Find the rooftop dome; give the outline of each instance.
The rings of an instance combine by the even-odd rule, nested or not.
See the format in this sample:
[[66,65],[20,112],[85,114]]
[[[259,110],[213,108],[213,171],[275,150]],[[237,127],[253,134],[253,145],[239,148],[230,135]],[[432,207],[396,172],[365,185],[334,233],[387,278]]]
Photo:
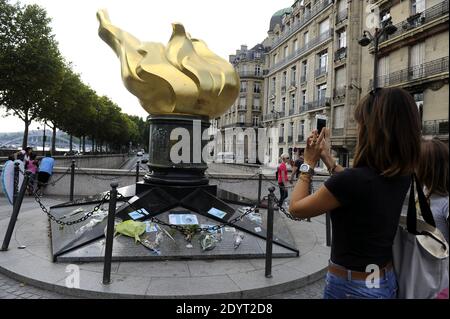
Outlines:
[[289,13],[288,14],[292,12],[292,7],[287,7],[289,8],[286,8],[279,10],[273,14],[271,19],[270,22],[270,26],[269,31],[272,31],[274,28],[276,24],[281,24],[282,20],[282,16],[287,13]]

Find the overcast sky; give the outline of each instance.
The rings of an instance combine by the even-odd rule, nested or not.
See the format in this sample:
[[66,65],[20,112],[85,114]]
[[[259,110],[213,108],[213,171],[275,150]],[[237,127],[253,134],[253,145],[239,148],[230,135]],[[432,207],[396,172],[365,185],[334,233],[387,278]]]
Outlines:
[[[21,0],[22,5],[35,3],[45,8],[52,19],[52,27],[63,56],[73,63],[75,71],[81,74],[82,80],[93,88],[100,95],[107,95],[127,113],[144,117],[148,114],[141,108],[136,97],[127,91],[121,81],[119,60],[109,46],[98,37],[98,23],[96,19],[97,9],[106,8],[113,24],[127,31],[143,41],[160,42],[166,45],[170,37],[172,29],[171,22],[181,22],[192,37],[204,40],[212,51],[226,59],[244,44],[250,48],[263,40],[266,36],[272,14],[279,10],[293,4],[295,0],[136,0]],[[23,131],[23,122],[12,116],[0,119],[0,132]],[[39,124],[34,123],[31,128],[36,128]]]

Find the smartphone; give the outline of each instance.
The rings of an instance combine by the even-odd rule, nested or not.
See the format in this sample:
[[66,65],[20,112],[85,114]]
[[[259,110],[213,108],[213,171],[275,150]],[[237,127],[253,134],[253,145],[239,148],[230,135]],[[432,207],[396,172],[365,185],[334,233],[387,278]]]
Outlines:
[[323,127],[326,127],[326,120],[324,119],[317,119],[317,125],[316,129],[317,129],[319,135],[321,132]]

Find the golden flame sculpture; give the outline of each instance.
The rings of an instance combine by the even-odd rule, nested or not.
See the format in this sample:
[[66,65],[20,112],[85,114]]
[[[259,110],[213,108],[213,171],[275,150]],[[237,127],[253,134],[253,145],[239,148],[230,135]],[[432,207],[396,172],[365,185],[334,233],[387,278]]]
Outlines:
[[115,52],[120,59],[122,79],[126,88],[139,99],[141,105],[150,114],[174,114],[207,116],[211,118],[220,116],[233,104],[239,93],[239,77],[233,66],[227,61],[211,52],[203,41],[191,38],[186,32],[182,24],[178,23],[172,24],[173,32],[167,47],[160,43],[148,42],[142,42],[127,32],[111,24],[106,10],[98,10],[97,15],[100,24],[99,29],[99,35]]

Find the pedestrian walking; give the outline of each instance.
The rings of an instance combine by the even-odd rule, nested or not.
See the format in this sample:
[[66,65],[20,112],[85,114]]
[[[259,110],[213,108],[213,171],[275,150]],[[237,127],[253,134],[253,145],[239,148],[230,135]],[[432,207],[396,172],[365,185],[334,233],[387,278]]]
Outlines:
[[285,200],[288,196],[287,186],[289,181],[288,176],[287,165],[286,165],[289,161],[289,156],[287,153],[283,153],[280,157],[281,162],[277,169],[277,176],[280,193],[280,197],[279,199],[278,206],[281,208],[283,205]]
[[28,192],[29,196],[34,194],[36,178],[38,172],[39,162],[35,153],[31,153],[30,155],[30,159],[25,163],[25,167],[26,171],[30,172],[29,179]]

